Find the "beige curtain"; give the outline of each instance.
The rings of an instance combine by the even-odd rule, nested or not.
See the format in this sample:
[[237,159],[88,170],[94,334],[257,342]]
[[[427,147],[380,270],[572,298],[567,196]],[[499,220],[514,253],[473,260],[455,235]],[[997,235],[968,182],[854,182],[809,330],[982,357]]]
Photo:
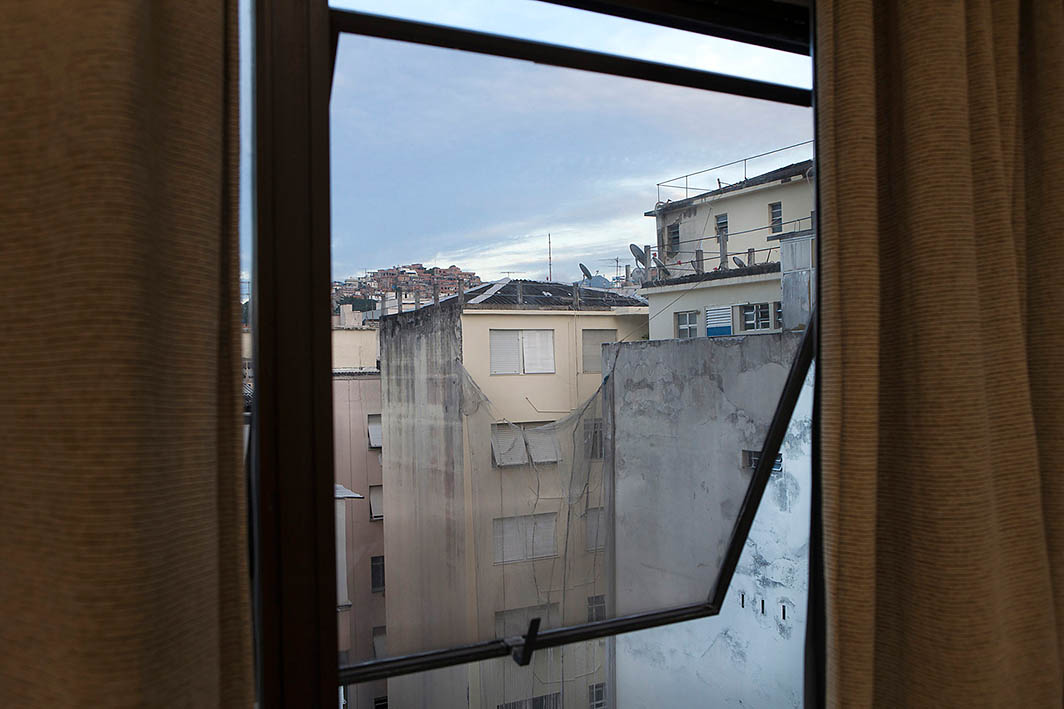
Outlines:
[[0,707],[250,706],[252,698],[245,488],[241,459],[236,211],[236,2],[96,0],[82,3],[36,0],[2,3],[0,57],[0,618]]
[[827,0],[817,3],[817,64],[822,243],[822,339],[824,512],[828,626],[827,687],[830,706],[1048,707],[1061,705],[1064,611],[1064,338],[1061,321],[1064,288],[1064,2],[1003,0],[932,2]]

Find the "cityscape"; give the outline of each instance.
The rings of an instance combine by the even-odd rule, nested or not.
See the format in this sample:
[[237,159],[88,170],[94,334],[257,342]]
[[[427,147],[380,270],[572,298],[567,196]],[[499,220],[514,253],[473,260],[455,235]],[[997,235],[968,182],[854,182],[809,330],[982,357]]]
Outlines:
[[[646,210],[648,243],[627,245],[633,259],[609,279],[580,264],[583,278],[569,283],[508,277],[486,282],[470,268],[399,264],[333,282],[332,320],[339,646],[341,665],[524,634],[534,617],[547,629],[698,602],[712,587],[786,375],[810,316],[816,279],[815,169],[806,159],[678,199],[659,201]],[[712,690],[732,701],[764,706],[800,706],[807,581],[809,490],[809,392],[803,395],[721,615],[679,626],[578,643],[538,653],[528,668],[500,659],[342,688],[342,707],[470,706],[539,709],[665,706],[662,690],[680,703],[694,692]],[[249,332],[245,333],[245,389],[253,388]]]

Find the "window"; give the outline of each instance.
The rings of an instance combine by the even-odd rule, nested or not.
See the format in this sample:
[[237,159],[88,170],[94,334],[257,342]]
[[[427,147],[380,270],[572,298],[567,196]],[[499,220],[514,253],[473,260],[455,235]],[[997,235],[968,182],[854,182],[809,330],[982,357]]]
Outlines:
[[605,683],[596,683],[588,686],[589,694],[589,699],[588,703],[589,709],[606,709],[606,687]]
[[588,610],[587,616],[588,622],[592,622],[606,619],[606,606],[605,595],[588,596],[587,602]]
[[557,552],[555,534],[557,513],[552,512],[530,515],[499,518],[493,519],[494,557],[495,563],[508,563],[555,556]]
[[371,556],[371,588],[372,592],[383,592],[385,588],[385,565],[384,556]]
[[766,330],[770,329],[770,303],[760,303],[758,304],[749,304],[741,306],[741,326],[743,331]]
[[676,313],[677,331],[677,339],[683,339],[698,337],[698,311],[685,311]]
[[586,527],[586,551],[594,551],[606,548],[607,535],[606,518],[604,507],[589,507],[585,513]]
[[382,448],[382,427],[381,414],[369,414],[367,417],[367,428],[370,448]]
[[528,699],[512,701],[497,705],[497,709],[561,709],[562,705],[560,692],[556,692],[551,694],[538,696]]
[[559,609],[558,604],[552,603],[495,612],[495,637],[502,638],[523,635],[527,632],[529,624],[533,618],[539,617],[541,620],[540,629],[553,626],[559,618]]
[[732,319],[731,308],[727,306],[713,308],[706,308],[706,332],[707,336],[732,335]]
[[726,236],[728,233],[728,216],[726,212],[715,216],[715,233],[716,237]]
[[594,418],[583,421],[585,449],[589,459],[601,459],[603,456],[603,418]]
[[771,233],[778,233],[782,232],[782,202],[773,202],[768,205],[771,229]]
[[369,485],[369,500],[370,516],[372,520],[383,520],[383,485]]
[[510,374],[520,374],[555,373],[554,346],[554,330],[499,330],[493,329],[489,331],[490,371],[491,375]]
[[583,373],[601,373],[602,349],[602,344],[617,342],[617,329],[582,329]]
[[386,630],[386,626],[376,626],[372,628],[372,639],[374,658],[382,658],[387,656]]
[[515,424],[505,423],[492,424],[491,437],[491,444],[494,466],[500,467],[528,464],[530,453],[532,462],[539,464],[557,462],[559,455],[555,429],[550,426],[550,422],[536,422]]
[[373,709],[388,709],[388,700],[387,696],[382,696],[380,697],[375,697],[373,701]]
[[678,252],[680,247],[680,227],[678,223],[667,226],[667,249],[669,254],[674,254]]

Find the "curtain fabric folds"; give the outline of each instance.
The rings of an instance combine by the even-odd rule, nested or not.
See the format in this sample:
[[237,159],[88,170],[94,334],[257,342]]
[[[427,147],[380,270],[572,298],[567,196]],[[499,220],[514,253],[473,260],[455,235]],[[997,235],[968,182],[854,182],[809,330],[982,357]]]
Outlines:
[[1058,316],[1064,297],[1064,202],[1057,193],[1064,182],[1064,3],[977,0],[943,3],[856,0],[826,0],[817,4],[818,164],[821,195],[821,326],[823,508],[827,625],[827,697],[830,706],[1061,706],[1064,629],[1064,382],[1060,367],[1064,342]]
[[0,544],[0,706],[250,706],[253,700],[245,479],[242,462],[237,221],[237,3],[104,0],[78,4],[41,0],[4,4],[0,94],[3,98],[0,222]]

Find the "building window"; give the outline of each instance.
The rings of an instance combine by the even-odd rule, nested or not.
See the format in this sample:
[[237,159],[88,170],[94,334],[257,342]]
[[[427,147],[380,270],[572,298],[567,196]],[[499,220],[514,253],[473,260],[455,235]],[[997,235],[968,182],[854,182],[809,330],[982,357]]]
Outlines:
[[552,603],[495,612],[495,638],[502,638],[525,634],[532,619],[537,617],[541,619],[540,629],[554,626],[559,618],[558,611],[558,604]]
[[585,448],[589,459],[597,460],[603,457],[603,418],[592,418],[584,421],[583,427]]
[[490,375],[555,373],[554,342],[554,331],[546,329],[540,330],[501,330],[491,329],[489,333],[490,365]]
[[778,233],[782,232],[782,202],[773,202],[768,205],[771,229],[771,233]]
[[743,331],[770,330],[770,303],[760,303],[758,304],[749,304],[741,306],[741,314],[742,312],[741,325]]
[[602,507],[590,507],[585,511],[586,529],[586,543],[585,547],[587,551],[597,551],[605,548],[607,540],[607,531],[605,509]]
[[773,304],[774,318],[774,328],[778,330],[783,330],[783,320],[782,305],[781,301],[777,301]]
[[537,464],[557,462],[559,458],[559,451],[556,438],[557,429],[548,422],[535,422],[520,424],[504,423],[492,424],[491,441],[493,464],[497,467],[501,467],[528,464],[530,453],[532,462]]
[[377,626],[372,628],[372,638],[374,658],[383,658],[387,656],[386,639],[386,626]]
[[[743,467],[752,470],[756,468],[760,458],[760,451],[745,450],[742,452],[743,462]],[[776,458],[773,465],[772,472],[781,472],[783,469],[783,457],[780,453]]]
[[371,556],[371,592],[383,592],[385,588],[385,567],[384,556]]
[[383,485],[369,485],[369,504],[371,520],[383,520]]
[[556,542],[555,535],[557,514],[553,512],[538,514],[493,519],[494,563],[509,563],[556,556]]
[[588,686],[589,696],[589,709],[606,709],[606,687],[605,683],[595,683]]
[[373,703],[373,709],[388,709],[388,700],[387,696],[383,696],[374,698]]
[[717,238],[728,235],[728,215],[725,213],[716,215],[715,220],[715,234]]
[[706,335],[711,336],[732,335],[732,310],[730,306],[724,306],[713,308],[707,307],[705,320],[706,322]]
[[367,417],[367,425],[369,444],[369,448],[382,448],[382,427],[381,414],[369,414]]
[[602,349],[602,344],[617,342],[617,329],[583,329],[582,336],[583,373],[601,373]]
[[667,226],[667,249],[670,254],[674,254],[679,251],[680,243],[680,227],[678,223]]
[[698,311],[686,311],[676,313],[677,339],[683,339],[697,337],[698,333]]
[[542,695],[527,699],[512,701],[497,705],[497,709],[561,709],[562,705],[560,692],[556,692],[548,695]]
[[587,605],[588,609],[587,618],[588,622],[592,622],[606,619],[606,606],[605,595],[595,595],[587,597]]

